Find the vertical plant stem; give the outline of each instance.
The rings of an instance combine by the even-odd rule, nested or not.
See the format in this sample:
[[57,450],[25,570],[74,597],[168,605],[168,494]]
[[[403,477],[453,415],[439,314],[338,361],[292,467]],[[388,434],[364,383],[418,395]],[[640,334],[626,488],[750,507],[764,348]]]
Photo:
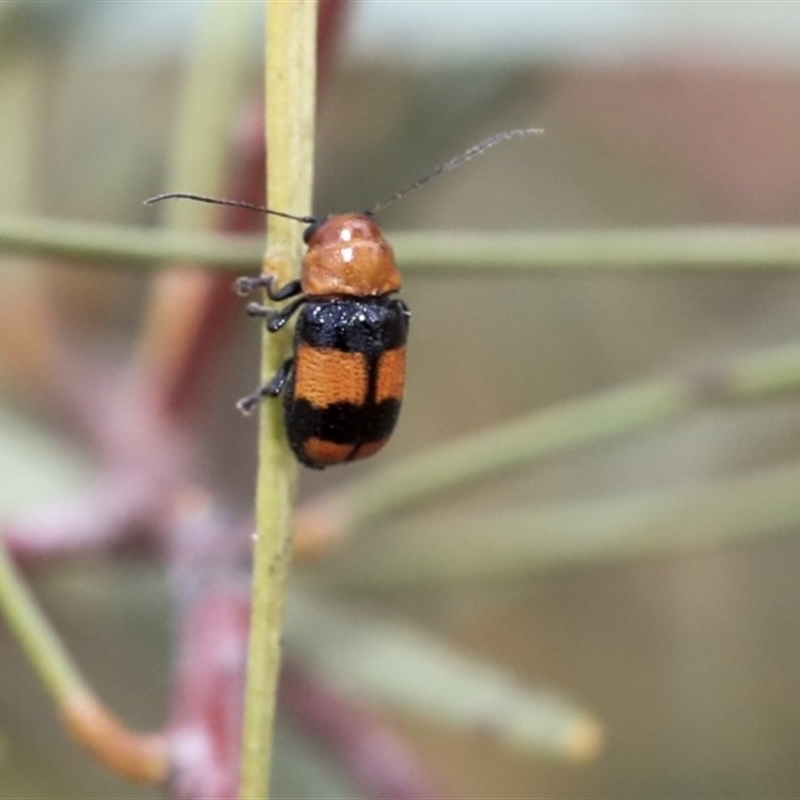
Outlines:
[[[280,667],[283,609],[290,551],[291,516],[298,467],[286,443],[280,403],[266,402],[261,406],[251,621],[243,736],[240,800],[269,798],[276,689]],[[267,0],[266,102],[268,153],[267,194],[271,207],[296,214],[308,214],[311,208],[316,77],[316,37],[317,3],[313,0]],[[281,284],[295,277],[302,253],[301,231],[297,222],[271,216],[266,219],[268,244],[263,271],[277,275]],[[288,355],[290,340],[288,335],[264,333],[262,377],[266,383]]]

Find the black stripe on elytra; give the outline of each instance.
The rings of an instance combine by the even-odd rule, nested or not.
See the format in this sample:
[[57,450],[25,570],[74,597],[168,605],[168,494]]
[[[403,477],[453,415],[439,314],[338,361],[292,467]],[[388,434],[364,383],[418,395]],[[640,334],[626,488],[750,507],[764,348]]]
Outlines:
[[[371,351],[365,355],[367,362],[367,388],[364,405],[364,419],[371,419],[378,405],[375,401],[376,396],[379,361],[382,354]],[[369,441],[377,441],[366,438],[371,432],[363,426],[359,435],[353,443],[354,446],[345,460],[351,461],[357,458],[358,451],[363,444]],[[388,433],[382,436],[378,440],[387,438],[393,429],[399,412],[399,405],[395,417],[391,422]]]
[[376,357],[383,352],[403,346],[407,340],[409,312],[402,300],[384,297],[375,298],[310,300],[305,304],[298,319],[295,337],[296,344],[305,344],[317,348],[330,348],[345,352],[359,352]]
[[357,446],[366,443],[379,441],[388,437],[394,429],[400,411],[400,402],[395,399],[388,399],[376,404],[360,405],[345,402],[335,403],[323,408],[317,408],[304,399],[294,399],[286,404],[292,408],[286,417],[289,439],[296,452],[300,452],[305,441],[311,438],[315,438],[336,444]]

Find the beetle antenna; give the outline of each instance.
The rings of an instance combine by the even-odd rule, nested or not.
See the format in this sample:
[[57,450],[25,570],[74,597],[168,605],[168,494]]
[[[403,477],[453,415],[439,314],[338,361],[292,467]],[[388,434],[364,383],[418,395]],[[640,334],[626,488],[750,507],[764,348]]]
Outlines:
[[492,135],[465,150],[437,167],[421,178],[374,205],[364,213],[371,216],[375,214],[419,188],[432,181],[444,173],[460,166],[470,160],[479,156],[492,147],[504,141],[520,137],[543,134],[544,130],[540,128],[524,128],[504,131]]
[[318,221],[312,216],[299,216],[270,209],[264,206],[243,201],[211,197],[197,194],[181,192],[170,192],[151,197],[145,200],[144,204],[151,205],[168,199],[185,199],[214,204],[248,209],[301,222],[307,224],[313,224]]

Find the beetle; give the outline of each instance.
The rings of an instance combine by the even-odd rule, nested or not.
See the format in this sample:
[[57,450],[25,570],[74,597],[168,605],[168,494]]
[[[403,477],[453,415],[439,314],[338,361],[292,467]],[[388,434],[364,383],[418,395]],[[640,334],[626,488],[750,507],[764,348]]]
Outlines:
[[410,313],[403,300],[392,296],[402,286],[392,250],[374,219],[365,214],[344,214],[311,223],[303,236],[308,248],[302,263],[301,278],[275,290],[273,276],[238,279],[237,288],[242,294],[263,286],[270,301],[294,300],[278,312],[257,304],[249,304],[248,314],[265,317],[269,332],[280,330],[294,313],[300,309],[295,329],[293,353],[269,383],[237,404],[246,413],[252,410],[262,397],[283,394],[288,441],[300,462],[315,469],[366,457],[380,450],[392,433],[399,414],[405,375],[406,343]]
[[236,404],[241,411],[250,414],[263,398],[283,395],[287,438],[298,461],[315,470],[371,456],[386,444],[398,419],[403,393],[410,312],[403,300],[395,296],[402,286],[392,249],[373,216],[379,211],[442,174],[479,155],[501,141],[543,132],[536,127],[499,132],[476,144],[363,213],[338,214],[319,219],[308,216],[297,216],[246,202],[180,192],[166,193],[146,200],[146,204],[168,199],[187,199],[251,209],[296,220],[307,225],[303,236],[307,249],[302,262],[300,277],[278,288],[275,275],[238,278],[234,288],[243,295],[262,287],[271,302],[292,301],[278,310],[255,302],[248,305],[248,315],[264,318],[268,332],[278,332],[297,313],[292,355],[268,383]]

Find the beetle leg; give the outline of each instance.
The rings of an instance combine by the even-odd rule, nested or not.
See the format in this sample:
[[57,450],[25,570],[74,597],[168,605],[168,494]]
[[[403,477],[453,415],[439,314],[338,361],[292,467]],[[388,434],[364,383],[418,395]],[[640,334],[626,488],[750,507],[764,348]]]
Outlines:
[[262,317],[267,319],[267,328],[269,332],[275,332],[281,329],[306,300],[306,296],[302,296],[282,309],[276,310],[254,302],[249,303],[246,308],[246,313],[252,317]]
[[284,363],[272,379],[265,385],[260,388],[255,392],[243,398],[237,402],[237,408],[243,413],[247,415],[251,414],[264,397],[276,397],[282,392],[290,376],[293,364],[293,359],[289,358]]
[[258,303],[252,302],[247,304],[246,311],[247,315],[253,317],[268,317],[275,313],[273,309]]
[[291,281],[279,289],[272,290],[272,280],[268,279],[269,282],[265,284],[266,292],[269,298],[274,301],[279,301],[287,299],[301,293],[301,283],[299,279]]
[[269,275],[268,276],[248,277],[240,277],[235,281],[234,288],[237,294],[244,296],[251,293],[258,288],[264,288],[268,297],[274,301],[284,300],[300,293],[301,289],[300,279],[291,281],[279,289],[273,290],[272,286],[275,281],[275,276]]
[[300,298],[283,309],[278,310],[253,302],[248,304],[246,308],[246,313],[252,317],[262,317],[266,319],[269,332],[275,332],[281,329],[289,319],[305,301],[305,297]]
[[265,315],[267,318],[267,328],[269,332],[275,332],[281,329],[306,300],[305,294],[301,296],[285,307],[277,311],[271,311]]
[[241,276],[236,279],[233,286],[235,292],[241,296],[245,296],[249,294],[257,288],[266,286],[271,283],[271,277],[261,276],[256,277],[246,276]]

